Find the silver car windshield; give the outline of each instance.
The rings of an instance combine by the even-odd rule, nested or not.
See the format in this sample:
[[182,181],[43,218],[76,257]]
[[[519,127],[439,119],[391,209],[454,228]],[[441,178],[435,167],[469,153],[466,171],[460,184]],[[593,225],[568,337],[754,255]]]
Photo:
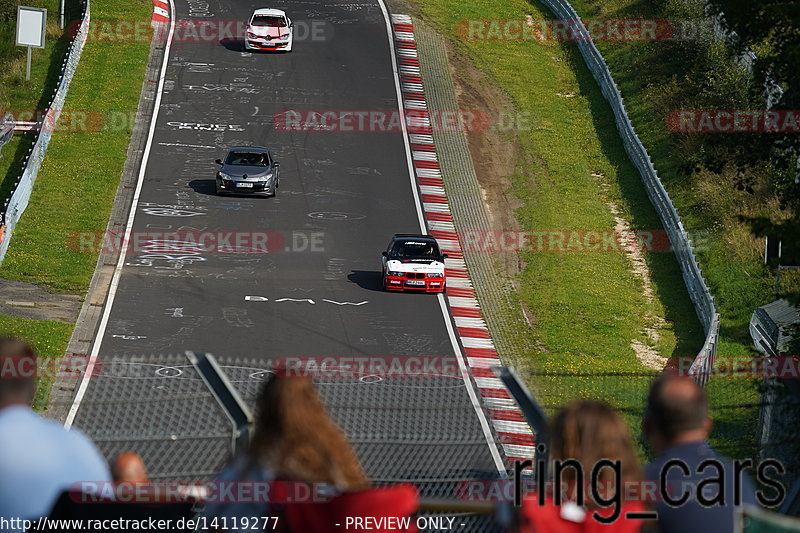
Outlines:
[[225,165],[238,166],[247,166],[264,167],[269,166],[269,159],[267,153],[251,152],[230,152],[225,161]]

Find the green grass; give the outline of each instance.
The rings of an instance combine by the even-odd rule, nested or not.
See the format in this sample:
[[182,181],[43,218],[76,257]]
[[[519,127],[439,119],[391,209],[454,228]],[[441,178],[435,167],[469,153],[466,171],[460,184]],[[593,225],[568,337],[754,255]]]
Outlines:
[[[53,136],[29,205],[16,229],[7,255],[0,269],[0,277],[36,283],[59,290],[83,293],[88,289],[97,258],[96,253],[86,253],[75,249],[75,235],[79,232],[104,232],[125,161],[132,125],[128,124],[125,129],[87,129],[95,131],[59,131]],[[65,103],[64,113],[91,112],[105,116],[131,116],[137,108],[150,46],[149,38],[139,40],[88,40]],[[92,3],[92,21],[97,24],[107,21],[150,20],[153,3],[143,0],[120,2],[101,0]]]
[[[122,130],[103,129],[92,131],[55,130],[38,176],[30,202],[15,231],[7,255],[0,269],[0,277],[36,283],[53,289],[84,294],[88,288],[97,259],[95,253],[82,253],[74,248],[74,235],[78,232],[101,232],[105,230],[125,160],[131,132],[130,128]],[[87,41],[61,116],[72,116],[76,113],[93,113],[97,116],[132,116],[138,105],[150,44],[148,36],[141,40],[113,41],[109,40]],[[45,109],[56,83],[67,41],[50,38],[47,50],[35,50],[31,82],[24,82],[24,62],[21,81],[18,67],[0,76],[1,94],[8,102],[6,109]],[[74,325],[56,322],[27,320],[0,315],[0,333],[24,338],[32,342],[40,355],[47,358],[63,356]],[[105,21],[149,21],[152,11],[152,2],[141,0],[114,2],[110,0],[92,0],[92,24],[101,24]],[[5,148],[0,164],[0,176],[4,176],[0,194],[8,194],[21,169],[22,157],[34,139],[31,135],[15,137],[12,145]],[[42,408],[47,404],[50,382],[41,382],[35,406]],[[51,18],[57,13],[57,1],[46,0]],[[0,57],[7,57],[7,49],[0,46]],[[94,118],[88,124],[98,124]]]
[[[762,264],[763,242],[753,237],[737,216],[768,216],[775,207],[766,194],[762,197],[737,190],[725,169],[718,172],[686,166],[703,151],[713,151],[719,139],[679,137],[666,128],[668,113],[675,109],[713,108],[732,109],[759,108],[759,103],[747,94],[748,76],[730,60],[723,44],[705,42],[676,45],[672,43],[598,42],[598,46],[619,86],[637,133],[647,149],[689,232],[706,237],[697,252],[705,278],[719,308],[721,321],[718,357],[747,359],[756,355],[748,327],[754,308],[774,300],[774,277]],[[756,447],[755,427],[760,396],[757,381],[720,377],[711,381],[707,387],[715,422],[715,445],[733,455],[748,457]],[[581,16],[589,18],[678,18],[698,15],[685,5],[670,1],[657,5],[637,3],[633,0],[610,0],[603,3],[577,0],[572,3]],[[787,280],[784,288],[797,287],[797,277]],[[693,58],[695,66],[690,66],[687,57]]]
[[[609,108],[573,45],[555,42],[459,41],[459,45],[510,97],[516,111],[532,115],[533,129],[516,133],[524,153],[523,162],[513,177],[512,191],[523,203],[515,215],[526,231],[588,230],[613,232],[615,223],[607,202],[615,202],[634,230],[661,230],[660,222],[649,203],[639,177],[623,152]],[[522,302],[532,311],[537,325],[533,333],[543,350],[531,355],[533,366],[547,370],[570,371],[635,371],[643,369],[629,343],[634,339],[654,346],[662,356],[693,356],[702,345],[702,332],[685,291],[675,259],[667,252],[646,254],[656,292],[653,303],[646,302],[640,280],[632,273],[629,260],[620,252],[576,253],[538,252],[521,254],[527,266],[521,276]],[[521,0],[506,2],[487,0],[465,3],[454,0],[433,0],[418,4],[425,18],[453,39],[460,20],[494,18],[502,19],[547,18],[551,15]],[[644,336],[648,314],[666,320],[659,341],[654,343]]]
[[[13,21],[0,24],[0,110],[4,114],[10,111],[18,120],[35,121],[34,114],[44,112],[57,85],[61,64],[69,46],[68,36],[58,27],[59,0],[37,0],[24,3],[31,7],[45,8],[48,12],[45,48],[32,50],[31,79],[26,81],[26,64],[27,48],[15,46],[15,36],[16,14]],[[0,160],[0,198],[5,199],[13,189],[14,184],[22,172],[22,161],[35,140],[35,133],[17,134],[2,149],[3,156]]]
[[[523,151],[522,163],[513,177],[512,193],[523,202],[515,215],[525,230],[611,230],[615,225],[606,201],[615,203],[634,230],[662,229],[636,171],[625,154],[609,107],[574,44],[554,42],[466,41],[458,38],[459,22],[468,19],[550,19],[554,17],[541,3],[521,0],[479,0],[467,3],[456,0],[427,0],[416,3],[424,19],[455,42],[457,49],[470,57],[510,98],[517,112],[528,112],[534,117],[534,129],[516,133]],[[596,377],[597,372],[640,372],[642,368],[629,345],[633,338],[652,345],[665,357],[695,357],[705,338],[672,253],[650,253],[646,255],[655,294],[654,303],[646,303],[639,280],[631,274],[628,260],[620,253],[524,253],[520,300],[536,318],[534,331],[521,334],[534,336],[536,349],[529,355],[528,368],[533,370],[530,387],[551,410],[575,397],[602,398],[623,409],[635,433],[639,434],[639,423],[649,377],[616,376]],[[739,263],[726,268],[730,254],[719,254],[724,244],[711,239],[701,254],[711,287],[724,312],[720,353],[739,356],[751,354],[746,328],[733,334],[728,328],[742,328],[756,304],[763,303],[766,287],[756,268],[745,276]],[[737,406],[758,402],[757,390],[750,381],[713,379],[708,386],[717,427],[713,442],[735,455],[749,455],[755,444],[753,433],[754,410]],[[651,68],[637,62],[643,45],[626,44],[609,57],[638,132],[664,131],[664,122],[635,96],[628,98],[628,88],[642,88],[641,77],[654,76],[670,65]],[[680,156],[660,145],[650,152],[661,175],[681,168]],[[642,336],[648,314],[665,320],[660,340],[652,343]],[[676,201],[682,214],[682,207],[697,201],[697,192],[684,186]],[[696,219],[691,229],[707,231],[714,229],[709,220]],[[606,3],[592,2],[586,13],[594,16]],[[727,286],[720,280],[726,270],[733,281]],[[632,0],[617,0],[611,4],[633,4]],[[562,375],[577,372],[587,373],[580,376]],[[681,180],[667,180],[672,187]],[[608,43],[603,52],[618,44]],[[721,305],[735,299],[736,305]]]
[[[675,109],[713,107],[727,109],[759,108],[746,94],[747,75],[732,64],[722,44],[703,43],[681,47],[668,43],[599,42],[598,47],[606,60],[622,93],[638,135],[647,149],[689,231],[706,235],[706,245],[699,248],[698,253],[705,277],[720,309],[722,325],[719,353],[736,357],[754,355],[748,326],[754,308],[774,300],[774,276],[762,265],[763,241],[753,238],[736,215],[768,215],[775,206],[734,188],[725,174],[687,168],[686,161],[703,150],[714,150],[714,140],[707,138],[680,138],[666,128],[668,113]],[[601,18],[641,18],[676,17],[679,10],[690,9],[668,1],[659,7],[638,3],[633,0],[610,0],[602,3],[577,0],[573,4],[581,16]],[[700,62],[706,69],[701,77],[687,66],[681,51],[688,54],[706,53],[710,59]],[[676,85],[693,88],[693,82],[705,88],[689,95],[692,99],[682,99]],[[686,79],[691,75],[698,79]]]
[[[22,338],[32,345],[39,356],[45,359],[52,359],[62,357],[67,347],[74,325],[51,321],[44,321],[32,320],[0,315],[0,335]],[[44,408],[47,403],[50,382],[40,383],[34,406],[38,409]]]

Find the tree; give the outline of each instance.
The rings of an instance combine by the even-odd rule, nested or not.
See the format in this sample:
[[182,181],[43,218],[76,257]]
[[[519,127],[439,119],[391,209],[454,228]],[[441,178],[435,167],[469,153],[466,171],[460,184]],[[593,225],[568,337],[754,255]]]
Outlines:
[[[752,49],[757,55],[753,68],[753,75],[758,82],[756,86],[763,88],[775,83],[784,90],[771,108],[775,110],[800,110],[800,20],[800,0],[710,0],[709,7],[713,14],[720,15],[723,26],[739,35],[735,44],[741,52]],[[771,152],[775,170],[774,181],[776,191],[781,197],[785,206],[796,210],[800,209],[800,170],[798,163],[800,156],[800,132],[785,132],[760,135],[761,147]]]

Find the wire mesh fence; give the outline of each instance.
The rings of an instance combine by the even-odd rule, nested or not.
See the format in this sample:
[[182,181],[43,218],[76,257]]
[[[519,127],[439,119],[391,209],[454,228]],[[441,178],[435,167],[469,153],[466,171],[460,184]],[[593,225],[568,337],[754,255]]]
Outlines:
[[[651,456],[642,428],[649,386],[660,373],[656,372],[571,372],[535,371],[522,374],[534,397],[549,417],[553,416],[565,405],[574,399],[594,399],[606,401],[620,411],[627,422],[644,458]],[[793,405],[791,396],[773,397],[762,396],[763,388],[762,380],[748,376],[716,375],[711,374],[706,385],[706,392],[709,398],[710,414],[714,424],[710,441],[717,451],[734,458],[755,458],[761,451],[773,450],[779,443],[773,440],[763,441],[759,438],[759,423],[761,408],[767,405],[784,411]],[[794,431],[787,430],[777,440],[794,442],[800,445],[800,427],[795,427]]]
[[[314,382],[328,412],[344,431],[372,482],[381,485],[405,482],[415,484],[422,498],[456,501],[459,488],[466,481],[498,479],[499,474],[488,452],[488,444],[459,376],[429,374],[380,380],[334,373],[331,377],[316,377]],[[156,481],[201,482],[213,479],[234,453],[234,427],[201,377],[183,354],[116,357],[103,361],[102,370],[92,377],[74,424],[89,435],[108,460],[125,451],[137,452],[145,461],[151,478]],[[218,358],[219,367],[250,409],[254,409],[259,389],[271,373],[272,361],[263,359],[239,358]],[[498,527],[488,515],[466,511],[457,515],[462,531],[499,531]],[[432,514],[454,515],[450,511]]]
[[[374,484],[410,482],[418,487],[421,497],[456,501],[458,488],[468,481],[497,479],[497,473],[486,458],[487,442],[476,429],[473,409],[460,400],[464,390],[449,379],[424,376],[380,382],[353,377],[316,378],[315,382],[325,406],[347,435]],[[107,457],[134,450],[145,458],[154,480],[199,482],[213,478],[233,453],[233,426],[185,355],[172,355],[107,361],[102,374],[92,378],[92,399],[83,404],[75,424],[88,432]],[[746,376],[712,375],[706,385],[714,427],[710,442],[717,451],[732,458],[779,458],[789,471],[785,484],[789,487],[800,464],[800,426],[790,423],[800,403],[786,385]],[[535,399],[550,418],[573,399],[601,399],[615,406],[627,421],[645,461],[652,458],[641,428],[649,387],[658,372],[568,372],[540,371],[521,374]],[[271,374],[270,361],[238,358],[219,360],[220,368],[251,410],[264,380]],[[461,517],[467,531],[490,531],[496,528],[490,517],[468,513]],[[771,419],[771,431],[763,432],[765,411]]]

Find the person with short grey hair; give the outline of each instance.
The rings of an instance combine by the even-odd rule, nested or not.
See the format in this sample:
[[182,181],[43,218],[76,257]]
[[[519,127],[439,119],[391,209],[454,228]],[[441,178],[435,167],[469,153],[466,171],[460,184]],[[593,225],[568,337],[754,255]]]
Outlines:
[[[665,481],[666,493],[659,492],[656,507],[660,532],[666,533],[733,532],[734,508],[741,503],[755,504],[754,488],[745,472],[736,480],[738,473],[730,460],[716,453],[707,441],[713,425],[708,413],[708,401],[704,390],[691,378],[664,373],[653,382],[649,393],[643,427],[649,443],[658,457],[645,468],[645,479],[658,482]],[[724,477],[724,483],[717,484],[711,479],[721,477],[720,472]],[[701,494],[697,492],[698,487],[703,487]],[[710,481],[701,485],[704,480]]]

